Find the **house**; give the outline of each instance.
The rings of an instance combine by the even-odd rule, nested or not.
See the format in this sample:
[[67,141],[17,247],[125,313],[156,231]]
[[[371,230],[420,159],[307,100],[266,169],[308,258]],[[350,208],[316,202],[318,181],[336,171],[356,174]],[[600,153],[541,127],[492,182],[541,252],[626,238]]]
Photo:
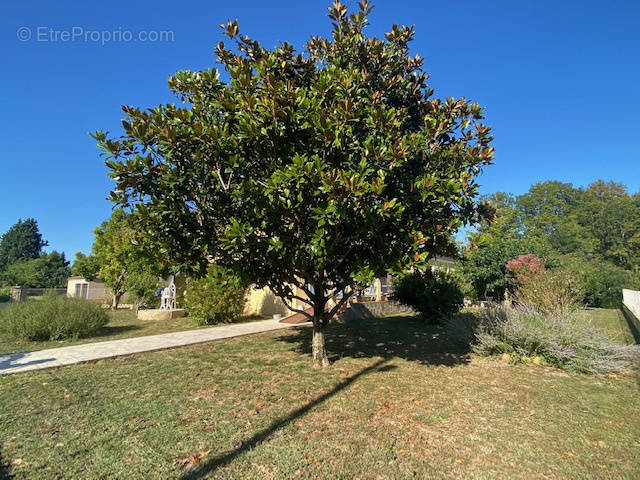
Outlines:
[[[251,288],[248,293],[244,313],[244,315],[250,315],[271,316],[278,314],[285,316],[291,315],[291,311],[280,298],[275,295],[267,286],[263,288]],[[378,302],[387,300],[392,290],[393,276],[389,274],[385,276],[375,279],[370,286],[356,293],[353,297],[353,301],[374,301]],[[437,256],[428,262],[432,270],[444,270],[449,271],[455,268],[455,259],[447,256]],[[309,309],[309,305],[301,300],[293,298],[290,303],[293,308],[297,310],[305,310]],[[295,296],[303,298],[308,298],[305,292],[300,288],[292,286]],[[329,307],[335,304],[333,300],[328,303]],[[335,299],[341,298],[340,292]]]
[[[268,287],[260,288],[253,287],[249,289],[245,306],[244,315],[271,316],[278,314],[284,316],[291,315],[291,311],[280,298],[275,295]],[[307,309],[309,305],[297,299],[292,299],[291,306],[295,309]],[[292,287],[294,290],[294,294],[303,298],[307,298],[306,294],[300,289],[296,287]]]

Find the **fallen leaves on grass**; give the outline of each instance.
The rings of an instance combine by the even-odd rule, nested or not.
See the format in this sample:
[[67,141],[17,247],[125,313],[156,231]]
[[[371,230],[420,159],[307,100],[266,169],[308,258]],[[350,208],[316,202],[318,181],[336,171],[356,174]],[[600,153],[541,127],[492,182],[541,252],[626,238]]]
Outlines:
[[250,411],[251,416],[252,415],[256,415],[259,414],[262,409],[266,406],[266,401],[261,401],[256,404],[254,409]]
[[191,453],[185,457],[175,460],[174,464],[183,466],[192,465],[198,465],[202,458],[206,457],[210,452],[210,450],[206,451],[196,451]]

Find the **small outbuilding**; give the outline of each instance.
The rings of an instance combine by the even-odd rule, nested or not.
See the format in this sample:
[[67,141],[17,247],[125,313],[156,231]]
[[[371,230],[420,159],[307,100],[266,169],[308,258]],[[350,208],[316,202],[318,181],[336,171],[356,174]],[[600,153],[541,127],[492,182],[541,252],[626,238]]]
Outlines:
[[[89,281],[80,276],[72,276],[68,278],[67,287],[67,297],[87,299],[89,300],[109,302],[112,297],[112,295],[108,287],[101,281],[97,279]],[[121,298],[121,302],[125,302],[127,293]]]

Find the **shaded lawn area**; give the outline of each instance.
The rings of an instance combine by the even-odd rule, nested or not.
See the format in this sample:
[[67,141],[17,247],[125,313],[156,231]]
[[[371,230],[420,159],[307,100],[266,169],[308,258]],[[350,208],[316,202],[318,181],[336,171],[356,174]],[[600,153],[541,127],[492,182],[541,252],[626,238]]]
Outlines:
[[[77,339],[69,339],[57,341],[37,341],[17,340],[0,335],[0,355],[3,354],[46,349],[85,343],[105,341],[126,338],[182,331],[186,330],[211,327],[212,325],[198,326],[192,318],[186,317],[167,320],[138,320],[134,311],[127,309],[121,309],[108,312],[110,319],[109,323],[96,335],[89,337]],[[243,317],[238,321],[249,321],[263,318]]]
[[394,317],[331,325],[328,332],[328,347],[334,363],[327,371],[311,369],[309,328],[272,332],[225,341],[1,378],[0,453],[15,478],[45,479],[64,478],[179,479],[382,478],[637,478],[640,474],[637,451],[640,446],[640,398],[638,384],[632,375],[604,377],[566,374],[552,368],[509,364],[499,360],[471,357],[465,347],[452,341],[441,327],[424,325],[414,317]]

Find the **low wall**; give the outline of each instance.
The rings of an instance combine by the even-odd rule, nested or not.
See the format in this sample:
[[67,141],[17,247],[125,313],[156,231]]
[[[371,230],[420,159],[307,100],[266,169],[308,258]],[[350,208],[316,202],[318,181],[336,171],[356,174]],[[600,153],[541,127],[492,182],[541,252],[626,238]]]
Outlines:
[[153,309],[142,309],[137,312],[137,318],[140,320],[167,320],[184,317],[187,315],[186,310],[182,309],[167,310]]
[[623,289],[623,297],[622,310],[637,343],[640,343],[640,291],[631,290],[627,289]]
[[376,318],[399,314],[409,314],[414,313],[411,308],[395,302],[387,301],[381,301],[377,302],[362,302],[354,303],[344,312],[343,316],[345,320],[368,318]]
[[17,302],[24,301],[30,297],[40,297],[46,294],[54,294],[60,296],[65,296],[67,291],[66,288],[40,288],[17,286],[12,286],[10,292],[11,300]]
[[627,289],[623,289],[623,304],[638,318],[640,318],[640,291],[638,291]]

